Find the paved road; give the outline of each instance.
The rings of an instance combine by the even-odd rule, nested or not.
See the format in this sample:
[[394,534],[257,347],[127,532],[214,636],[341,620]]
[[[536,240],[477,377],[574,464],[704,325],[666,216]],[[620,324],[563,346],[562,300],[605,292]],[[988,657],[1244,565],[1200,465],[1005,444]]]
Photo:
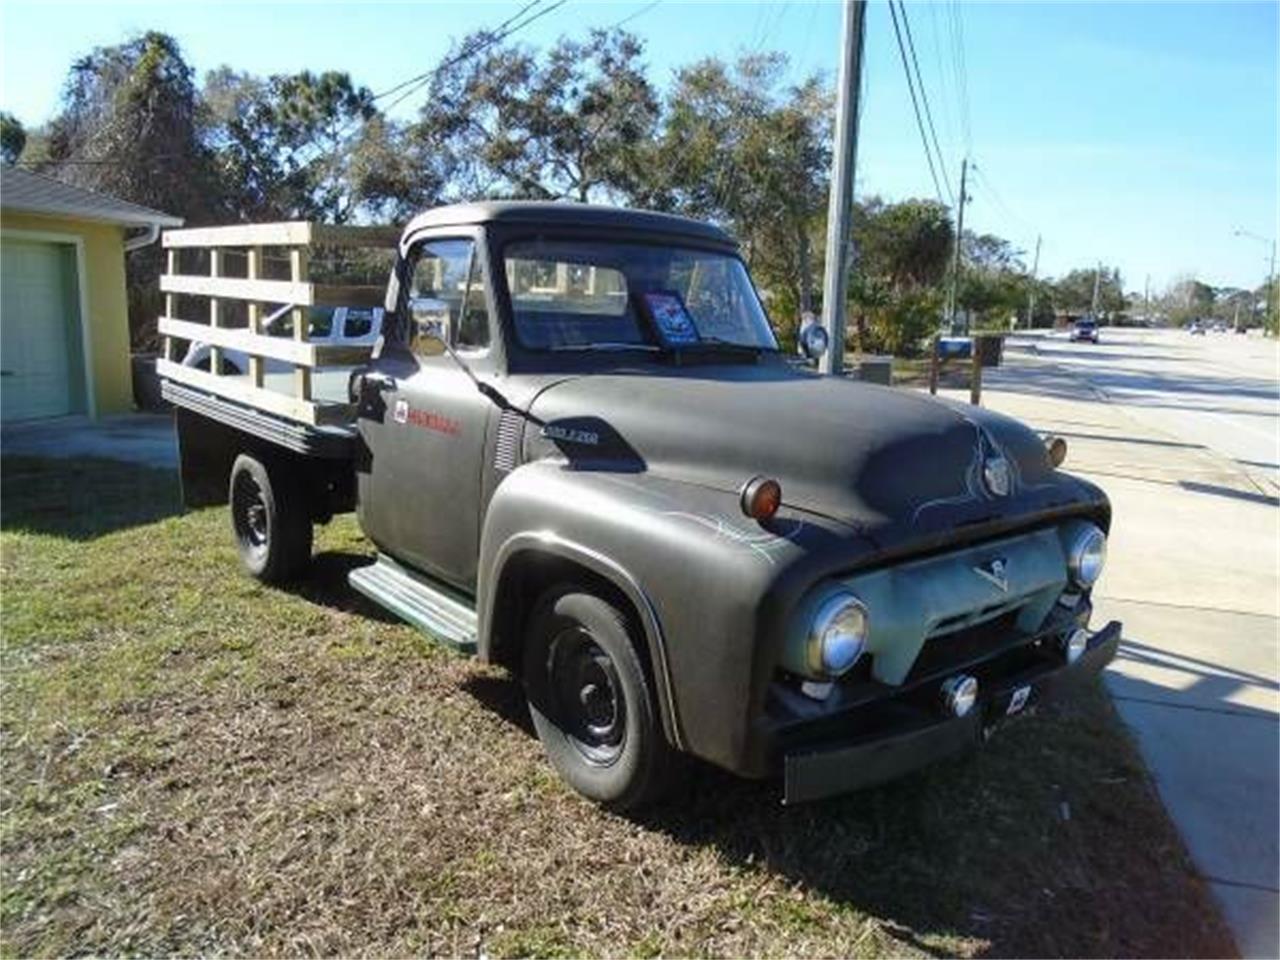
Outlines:
[[1124,621],[1124,643],[1105,679],[1121,716],[1132,730],[1167,807],[1200,871],[1209,882],[1245,956],[1280,956],[1280,501],[1278,497],[1277,344],[1230,335],[1196,337],[1174,332],[1104,330],[1102,346],[1075,345],[1058,338],[1011,341],[1006,366],[991,371],[983,403],[1069,440],[1067,468],[1100,484],[1112,500],[1114,515],[1107,569],[1095,594],[1098,618]]
[[1280,398],[1277,393],[1280,380],[1280,345],[1274,340],[1230,334],[1191,335],[1181,331],[1117,330],[1104,330],[1099,345],[1072,344],[1064,338],[1052,337],[1035,342],[1042,356],[1082,374],[1135,417],[1182,440],[1206,446],[1228,457],[1275,492],[1280,491]]

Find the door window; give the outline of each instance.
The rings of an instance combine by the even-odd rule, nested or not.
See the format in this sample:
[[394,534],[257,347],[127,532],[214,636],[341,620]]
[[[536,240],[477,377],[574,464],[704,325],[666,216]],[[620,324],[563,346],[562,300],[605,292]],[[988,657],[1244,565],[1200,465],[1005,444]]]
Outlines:
[[455,347],[466,350],[480,350],[489,346],[489,317],[483,271],[482,272],[480,258],[477,254],[472,259],[462,317],[457,328]]

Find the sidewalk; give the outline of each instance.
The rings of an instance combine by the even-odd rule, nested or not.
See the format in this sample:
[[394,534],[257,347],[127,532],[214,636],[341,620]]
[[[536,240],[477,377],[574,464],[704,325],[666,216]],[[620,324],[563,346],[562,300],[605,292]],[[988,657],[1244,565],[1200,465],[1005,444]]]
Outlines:
[[[1107,569],[1095,594],[1098,620],[1121,619],[1126,639],[1105,679],[1121,716],[1133,731],[1166,806],[1183,835],[1195,863],[1212,886],[1244,956],[1280,957],[1280,851],[1276,842],[1280,814],[1280,667],[1277,660],[1278,509],[1276,500],[1233,465],[1200,445],[1182,442],[1140,423],[1061,368],[1015,355],[1008,366],[989,371],[983,405],[1065,438],[1070,446],[1064,468],[1098,483],[1111,498],[1114,512]],[[943,391],[946,395],[967,400],[967,392]]]
[[161,469],[177,469],[178,456],[172,414],[134,413],[108,416],[95,420],[82,416],[69,416],[5,424],[0,431],[0,456],[27,456],[72,458],[95,457],[136,463]]

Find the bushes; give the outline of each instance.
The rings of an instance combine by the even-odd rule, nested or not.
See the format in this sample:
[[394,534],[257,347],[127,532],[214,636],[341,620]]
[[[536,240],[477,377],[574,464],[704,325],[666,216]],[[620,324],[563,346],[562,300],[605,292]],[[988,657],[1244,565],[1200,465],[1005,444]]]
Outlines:
[[851,311],[856,321],[851,325],[855,349],[865,353],[891,354],[900,357],[913,357],[921,355],[925,339],[936,331],[942,307],[941,296],[937,291],[927,289],[899,293],[895,295],[874,295],[867,297],[862,304],[854,303]]

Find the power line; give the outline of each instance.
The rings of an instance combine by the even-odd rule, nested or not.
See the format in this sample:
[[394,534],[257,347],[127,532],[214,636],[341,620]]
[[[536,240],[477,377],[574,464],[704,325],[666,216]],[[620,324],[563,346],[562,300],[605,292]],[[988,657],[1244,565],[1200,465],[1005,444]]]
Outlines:
[[944,157],[939,145],[935,127],[933,121],[928,96],[918,62],[908,15],[903,0],[898,0],[898,7],[907,41],[908,50],[913,64],[926,119],[928,125],[943,181],[949,195],[954,203],[954,197],[949,180]]
[[643,6],[631,14],[621,19],[610,25],[607,29],[616,29],[635,19],[651,10],[660,4],[663,0],[651,0],[651,2]]
[[967,78],[967,65],[960,0],[952,0],[948,10],[950,15],[953,63],[957,78],[957,96],[959,101],[961,126],[967,154],[972,154],[971,117]]
[[[945,70],[941,35],[943,27],[940,21],[938,11],[939,3],[928,3],[930,17],[932,38],[937,80],[941,89],[945,92],[948,85]],[[956,123],[952,116],[949,97],[944,95],[939,98],[945,127],[950,137],[950,144],[960,140],[956,130]]]
[[1030,232],[1038,232],[1037,226],[1025,218],[1018,215],[1006,202],[990,178],[986,176],[984,169],[974,162],[970,165],[990,194],[997,206],[1008,220],[1021,229],[1024,228]]
[[[558,0],[520,21],[521,16],[539,4],[543,0],[531,0],[515,14],[493,29],[480,33],[477,41],[463,47],[458,53],[425,72],[400,83],[374,96],[374,100],[398,91],[404,92],[384,108],[383,115],[424,87],[444,71],[475,56],[565,5],[568,0]],[[358,117],[340,130],[333,139],[348,142],[353,138],[356,126],[363,127],[370,118]],[[317,154],[302,164],[302,168],[308,167],[320,160],[325,152],[322,147]]]
[[[464,61],[503,40],[564,5],[568,0],[558,0],[522,21],[519,19],[544,0],[530,0],[514,14],[491,30],[480,33],[478,41],[465,46],[459,53],[437,65],[431,70],[401,82],[370,97],[372,102],[407,88],[406,92],[386,107],[383,115],[418,90],[441,72]],[[103,159],[65,159],[50,161],[47,165],[52,167],[71,166],[103,166],[120,165],[122,161]],[[333,140],[349,140],[356,127],[364,125],[371,118],[357,117],[339,130]],[[305,169],[318,161],[326,151],[322,146],[316,155],[301,163],[299,169]],[[177,153],[146,158],[148,163],[164,160],[181,158]],[[302,147],[298,147],[287,156],[286,161],[293,160]],[[636,12],[634,17],[662,1],[655,0],[648,7]],[[43,166],[46,164],[24,163],[19,166]]]
[[417,83],[433,77],[442,70],[461,62],[497,42],[541,16],[562,5],[565,0],[560,1],[524,23],[515,25],[505,34],[504,30],[510,25],[521,18],[525,13],[538,5],[543,0],[531,0],[513,15],[495,27],[478,35],[478,39],[470,48],[464,47],[457,55],[442,62],[430,70],[407,79],[388,89],[374,95],[371,99],[376,101]]
[[921,115],[914,83],[899,25],[897,11],[892,0],[890,0],[889,7],[901,60],[906,77],[917,125],[920,135],[931,177],[935,186],[940,202],[946,202],[935,167],[932,151]]

